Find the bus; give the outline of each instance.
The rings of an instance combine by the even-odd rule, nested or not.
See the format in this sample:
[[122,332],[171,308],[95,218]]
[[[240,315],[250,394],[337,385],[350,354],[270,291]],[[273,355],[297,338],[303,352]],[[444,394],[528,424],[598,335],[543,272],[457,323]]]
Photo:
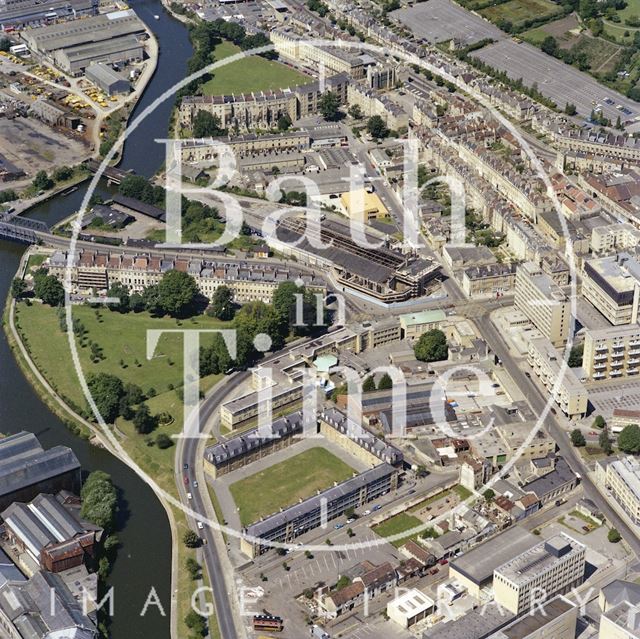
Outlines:
[[253,616],[253,626],[254,630],[263,631],[278,632],[282,631],[284,627],[284,623],[282,617],[264,614]]

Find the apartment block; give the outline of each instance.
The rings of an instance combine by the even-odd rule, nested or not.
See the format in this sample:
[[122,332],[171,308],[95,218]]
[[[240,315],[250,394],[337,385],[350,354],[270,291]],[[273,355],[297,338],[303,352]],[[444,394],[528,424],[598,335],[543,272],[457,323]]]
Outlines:
[[580,418],[586,415],[588,403],[588,393],[581,381],[569,367],[563,368],[563,359],[551,342],[546,338],[532,339],[529,345],[528,362],[549,392],[553,394],[553,398],[567,416],[571,418]]
[[640,524],[640,462],[636,457],[629,456],[618,459],[606,459],[596,463],[596,482],[607,491],[609,496],[613,498],[635,524]]
[[638,322],[638,308],[640,301],[640,263],[628,253],[619,253],[615,255],[585,261],[582,274],[582,295],[613,325],[620,325]]
[[612,379],[637,375],[640,370],[640,326],[634,323],[627,326],[616,326],[608,328],[586,331],[585,337],[582,367],[589,378],[596,381]]
[[631,223],[615,223],[593,228],[590,243],[590,247],[593,253],[601,255],[605,255],[615,251],[623,251],[632,249],[640,243],[640,230],[636,229]]
[[548,274],[544,273],[542,269],[532,262],[526,262],[518,267],[516,272],[515,289],[515,305],[554,346],[562,346],[566,341],[569,334],[571,314],[569,298]]
[[537,545],[499,567],[494,572],[493,586],[496,603],[517,615],[528,612],[532,606],[558,594],[563,594],[582,583],[584,576],[586,547],[563,532]]

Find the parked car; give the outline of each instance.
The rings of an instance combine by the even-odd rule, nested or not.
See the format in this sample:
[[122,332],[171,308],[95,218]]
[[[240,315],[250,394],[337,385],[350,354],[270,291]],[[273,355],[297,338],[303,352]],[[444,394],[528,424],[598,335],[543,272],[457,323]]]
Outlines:
[[193,482],[193,487],[196,488],[198,487],[198,482],[199,481],[195,480]]
[[334,527],[336,530],[340,529],[345,526],[344,525],[343,523],[336,523]]
[[186,462],[183,466],[183,470],[188,470],[189,468],[189,466]]
[[191,492],[188,492],[187,495],[187,499],[190,500],[192,499],[192,495]]
[[198,521],[197,524],[197,528],[200,530],[202,530],[204,527],[203,523],[200,521]]
[[444,558],[440,560],[439,559],[438,563],[443,566],[448,564],[448,560],[445,558]]

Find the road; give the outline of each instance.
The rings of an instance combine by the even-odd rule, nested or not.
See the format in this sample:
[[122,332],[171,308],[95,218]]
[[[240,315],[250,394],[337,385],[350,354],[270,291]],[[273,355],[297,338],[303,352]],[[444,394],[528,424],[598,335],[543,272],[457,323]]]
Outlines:
[[[190,525],[206,543],[202,546],[204,561],[213,593],[217,620],[221,636],[225,639],[236,639],[238,635],[235,624],[233,610],[230,599],[233,593],[229,591],[225,577],[225,571],[219,553],[215,531],[205,524],[203,530],[198,530],[196,521],[188,516]],[[202,513],[202,520],[208,519],[205,499],[209,500],[206,485],[200,484],[195,488],[191,485],[192,500],[187,500],[187,490],[182,479],[184,464],[189,466],[189,476],[193,478],[193,471],[200,460],[201,439],[179,439],[175,459],[176,484],[181,501],[196,512]],[[248,372],[232,373],[209,393],[200,406],[200,423],[205,424],[209,421],[216,409],[226,396],[250,377]]]
[[[560,453],[574,470],[578,468],[581,472],[581,482],[586,497],[590,498],[619,532],[636,555],[640,557],[640,541],[632,530],[608,503],[598,490],[590,479],[579,455],[570,443],[566,432],[562,429],[554,415],[550,411],[545,419],[545,426],[557,444]],[[493,351],[502,361],[503,365],[513,380],[526,396],[533,411],[538,415],[542,414],[548,400],[533,380],[527,377],[510,354],[508,347],[500,334],[491,321],[488,315],[475,319],[483,336]]]

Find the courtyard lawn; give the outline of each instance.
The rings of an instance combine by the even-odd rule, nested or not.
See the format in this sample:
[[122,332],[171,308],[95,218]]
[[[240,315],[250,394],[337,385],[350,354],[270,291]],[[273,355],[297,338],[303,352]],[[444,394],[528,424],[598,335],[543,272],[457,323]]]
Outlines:
[[[401,513],[390,518],[376,526],[372,529],[376,534],[382,537],[389,537],[401,534],[418,526],[424,525],[422,521],[416,517],[406,513]],[[397,548],[401,546],[409,540],[418,536],[417,532],[416,534],[406,536],[390,542]]]
[[[226,95],[234,93],[261,91],[290,87],[311,82],[311,78],[279,62],[268,60],[259,56],[249,56],[212,71],[213,78],[203,85],[202,90],[205,95]],[[241,51],[239,47],[225,41],[214,49],[214,56],[217,61]]]
[[[159,394],[168,389],[170,384],[178,388],[182,383],[182,370],[183,348],[181,335],[172,334],[163,335],[160,339],[154,357],[150,360],[146,359],[147,329],[208,329],[222,327],[224,323],[204,315],[180,321],[167,317],[154,319],[147,312],[122,314],[103,308],[94,309],[86,306],[73,307],[73,317],[81,321],[87,332],[87,339],[99,345],[105,358],[96,363],[91,362],[89,345],[77,347],[84,374],[103,372],[115,375],[124,381],[137,384],[147,393],[151,387]],[[16,305],[16,324],[25,344],[39,369],[59,394],[77,406],[85,406],[85,399],[72,363],[67,334],[60,329],[57,309],[35,302],[30,306],[23,302]]]
[[240,520],[243,526],[253,523],[260,518],[276,512],[281,508],[289,506],[333,485],[334,482],[341,482],[352,476],[354,470],[324,448],[315,447],[232,484],[230,491],[239,510]]
[[546,18],[550,19],[562,13],[561,8],[549,0],[510,0],[507,2],[482,9],[479,13],[492,22],[497,23],[501,20],[506,20],[512,23],[516,27],[520,24],[533,18]]

